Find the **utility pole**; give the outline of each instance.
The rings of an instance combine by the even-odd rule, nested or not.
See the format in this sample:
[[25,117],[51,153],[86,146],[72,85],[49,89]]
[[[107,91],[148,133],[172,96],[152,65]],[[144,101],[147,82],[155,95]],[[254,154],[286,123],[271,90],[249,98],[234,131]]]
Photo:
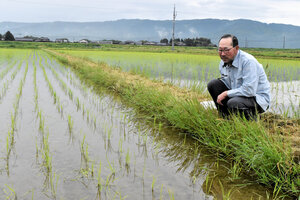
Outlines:
[[283,49],[285,49],[285,35],[283,38]]
[[174,46],[175,32],[175,20],[177,15],[175,9],[175,4],[174,4],[173,19],[173,25],[172,40],[172,50],[174,50]]

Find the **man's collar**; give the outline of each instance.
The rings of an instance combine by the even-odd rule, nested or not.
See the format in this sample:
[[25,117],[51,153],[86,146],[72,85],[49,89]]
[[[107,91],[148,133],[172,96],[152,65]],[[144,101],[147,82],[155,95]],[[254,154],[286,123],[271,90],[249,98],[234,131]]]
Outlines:
[[232,61],[228,63],[224,63],[222,67],[225,68],[223,67],[228,67],[232,66],[233,61]]
[[234,59],[231,66],[238,68],[239,64],[240,50],[238,50],[238,52],[234,58]]
[[235,55],[234,60],[228,63],[224,63],[222,67],[224,68],[225,67],[234,67],[238,68],[238,61],[240,54],[240,50],[238,50],[238,52],[236,56]]

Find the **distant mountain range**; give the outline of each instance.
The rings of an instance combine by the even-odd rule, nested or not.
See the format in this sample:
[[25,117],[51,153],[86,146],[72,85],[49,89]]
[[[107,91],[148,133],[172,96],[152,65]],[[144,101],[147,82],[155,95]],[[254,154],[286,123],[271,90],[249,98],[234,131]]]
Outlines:
[[[48,37],[52,40],[59,38],[67,38],[71,41],[77,41],[81,39],[97,40],[110,39],[126,41],[124,40],[129,40],[140,41],[138,40],[159,41],[163,38],[171,39],[172,31],[172,20],[161,20],[122,19],[122,20],[99,22],[56,22],[34,23],[0,22],[0,33],[4,34],[8,30],[13,33],[15,37],[21,37],[29,35],[40,37]],[[285,48],[300,48],[300,26],[296,26],[283,24],[269,24],[245,19],[231,20],[209,19],[197,19],[193,20],[176,20],[175,33],[175,38],[190,38],[201,37],[210,38],[213,43],[217,45],[219,37],[225,33],[230,33],[234,34],[239,38],[240,46],[246,47]]]

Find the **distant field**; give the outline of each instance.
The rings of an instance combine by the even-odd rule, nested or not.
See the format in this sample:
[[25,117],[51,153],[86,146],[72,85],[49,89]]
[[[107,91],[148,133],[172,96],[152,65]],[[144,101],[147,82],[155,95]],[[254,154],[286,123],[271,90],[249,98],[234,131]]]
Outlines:
[[[175,50],[173,52],[170,46],[147,46],[143,45],[139,46],[135,45],[108,45],[90,44],[68,43],[48,43],[26,42],[16,42],[0,41],[0,48],[20,48],[41,49],[45,48],[66,49],[90,49],[99,50],[99,49],[107,51],[136,51],[143,52],[141,51],[150,52],[155,52],[159,53],[168,52],[182,53],[195,54],[200,54],[217,55],[216,48],[210,47],[211,48],[203,47],[175,47]],[[274,58],[289,59],[295,59],[300,60],[300,49],[278,49],[256,48],[246,48],[245,50],[255,56],[262,57]]]

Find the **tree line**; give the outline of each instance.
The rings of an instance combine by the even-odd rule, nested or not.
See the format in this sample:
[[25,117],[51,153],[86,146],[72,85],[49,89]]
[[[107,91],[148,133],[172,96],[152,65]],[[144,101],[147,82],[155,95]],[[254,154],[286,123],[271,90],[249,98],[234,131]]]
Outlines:
[[0,34],[0,40],[10,41],[14,41],[15,39],[13,34],[9,31],[7,31],[4,35]]
[[[174,41],[174,45],[181,46],[179,45],[194,46],[204,46],[206,47],[211,46],[215,47],[216,45],[212,43],[210,39],[209,38],[205,38],[201,37],[199,38],[183,38],[175,38]],[[164,38],[160,40],[160,43],[164,43],[168,45],[171,45],[172,43],[172,39],[168,40],[167,38]]]
[[[214,47],[217,45],[213,44],[209,38],[205,38],[201,37],[199,38],[175,38],[174,41],[174,45],[179,46],[199,46],[210,47],[208,46]],[[7,31],[4,35],[0,34],[0,40],[11,41],[15,41],[14,35],[9,31]],[[167,38],[164,38],[160,40],[160,43],[164,43],[167,45],[171,45],[172,43],[172,39],[168,40]],[[28,35],[27,37],[29,37]]]

